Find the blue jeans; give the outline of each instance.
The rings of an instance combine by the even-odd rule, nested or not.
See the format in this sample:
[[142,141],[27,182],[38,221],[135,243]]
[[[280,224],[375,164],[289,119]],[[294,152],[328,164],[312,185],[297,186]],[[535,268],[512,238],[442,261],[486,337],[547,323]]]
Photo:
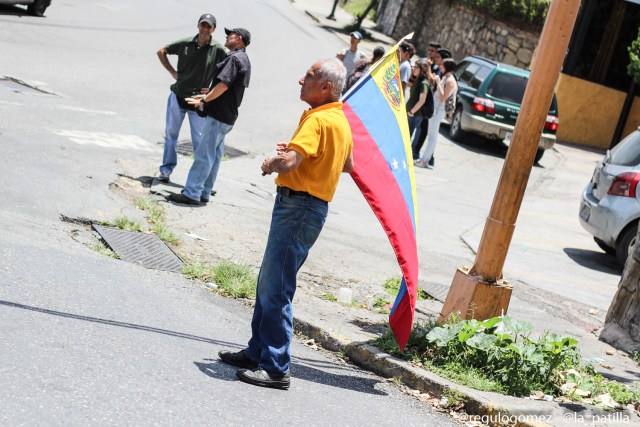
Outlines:
[[207,116],[204,120],[201,140],[194,152],[194,161],[189,172],[185,186],[182,193],[191,199],[199,201],[202,199],[208,200],[214,185],[222,159],[224,152],[224,139],[226,134],[234,127]]
[[410,139],[413,134],[415,129],[420,126],[421,121],[422,123],[423,116],[421,115],[415,115],[413,116],[408,116],[409,134]]
[[304,195],[294,195],[286,196],[278,194],[275,201],[267,245],[258,277],[256,301],[251,325],[252,336],[245,351],[246,356],[258,363],[261,368],[272,374],[283,374],[289,371],[290,359],[290,347],[293,325],[292,302],[296,288],[296,276],[322,229],[328,212],[328,203],[312,196]]
[[188,114],[193,147],[195,152],[201,139],[201,133],[204,122],[204,118],[198,116],[196,112],[181,108],[179,104],[175,93],[171,92],[167,101],[166,120],[164,150],[162,164],[159,169],[161,174],[166,175],[170,175],[177,164],[177,155],[176,148],[180,130],[184,119],[185,113]]

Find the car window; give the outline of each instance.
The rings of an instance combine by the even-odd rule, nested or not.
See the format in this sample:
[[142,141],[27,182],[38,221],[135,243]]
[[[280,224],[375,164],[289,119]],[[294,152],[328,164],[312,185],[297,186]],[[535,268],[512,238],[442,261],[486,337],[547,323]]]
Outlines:
[[467,80],[463,80],[462,76],[465,72],[468,67],[471,63],[467,62],[461,62],[456,68],[454,71],[455,76],[457,77],[458,81],[466,81]]
[[478,70],[479,66],[478,64],[470,63],[469,62],[468,66],[461,70],[461,74],[457,75],[459,81],[461,81],[469,84],[475,73]]
[[473,78],[470,82],[470,86],[474,87],[472,88],[478,89],[490,73],[491,71],[490,67],[480,66],[478,70],[473,77]]
[[610,159],[609,164],[624,166],[635,166],[640,164],[640,132],[636,131],[628,136],[612,149],[610,153]]
[[498,72],[490,82],[486,90],[487,95],[505,101],[517,104],[521,104],[527,84],[527,79],[523,77],[501,72]]

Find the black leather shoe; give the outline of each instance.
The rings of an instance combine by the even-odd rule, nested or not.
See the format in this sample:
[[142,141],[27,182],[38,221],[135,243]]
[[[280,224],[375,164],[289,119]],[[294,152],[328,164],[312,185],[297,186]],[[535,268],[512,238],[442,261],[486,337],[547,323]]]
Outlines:
[[260,368],[254,369],[256,370],[241,369],[236,372],[237,379],[250,384],[265,387],[281,389],[288,389],[290,385],[290,374],[288,373],[278,375],[270,374],[266,371]]
[[201,198],[200,199],[201,204],[205,204],[206,205],[209,201],[209,199]]
[[221,350],[218,354],[219,358],[224,362],[228,364],[242,368],[249,369],[258,369],[258,364],[250,359],[246,356],[244,350],[236,352],[232,352],[227,350]]
[[167,198],[167,200],[182,204],[195,205],[200,205],[200,201],[198,200],[194,200],[182,194],[171,193]]

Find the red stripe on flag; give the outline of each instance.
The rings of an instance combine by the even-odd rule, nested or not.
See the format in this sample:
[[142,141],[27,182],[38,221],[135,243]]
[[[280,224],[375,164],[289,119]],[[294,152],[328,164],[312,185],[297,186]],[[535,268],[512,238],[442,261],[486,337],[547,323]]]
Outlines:
[[407,291],[390,318],[390,322],[398,343],[401,349],[405,348],[412,326],[417,290],[418,263],[417,252],[417,247],[412,217],[408,211],[407,203],[397,182],[386,160],[357,114],[345,103],[342,107],[351,127],[354,144],[353,152],[354,162],[354,169],[351,175],[365,197],[387,234],[396,256],[406,283]]

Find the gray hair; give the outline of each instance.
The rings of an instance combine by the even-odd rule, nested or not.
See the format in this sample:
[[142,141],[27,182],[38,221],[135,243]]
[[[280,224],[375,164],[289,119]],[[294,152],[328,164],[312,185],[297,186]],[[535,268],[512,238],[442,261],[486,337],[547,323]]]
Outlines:
[[332,93],[339,98],[341,94],[346,81],[346,69],[340,60],[335,58],[320,59],[321,64],[320,67],[316,72],[316,74],[321,80],[331,82],[333,87]]

